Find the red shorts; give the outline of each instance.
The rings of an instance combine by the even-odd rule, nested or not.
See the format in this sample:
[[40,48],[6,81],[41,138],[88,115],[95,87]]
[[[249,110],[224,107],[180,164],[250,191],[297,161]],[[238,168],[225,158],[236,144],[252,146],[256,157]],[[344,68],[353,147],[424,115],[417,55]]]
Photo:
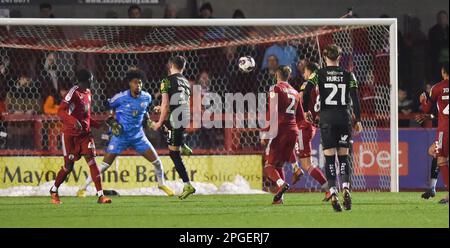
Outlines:
[[301,158],[306,158],[311,156],[312,144],[312,140],[316,133],[316,127],[311,124],[307,125],[302,125],[299,132],[298,139],[298,156]]
[[435,143],[436,145],[436,156],[439,157],[448,157],[449,155],[449,134],[448,130],[439,130],[438,129]]
[[288,132],[279,133],[275,138],[270,140],[267,146],[265,154],[266,156],[266,162],[271,165],[278,166],[282,166],[286,162],[292,163],[296,162],[294,154],[295,154],[296,143],[298,132],[296,131],[286,131]]
[[76,136],[65,135],[64,132],[61,137],[62,139],[62,145],[64,158],[66,162],[72,161],[76,161],[80,159],[83,154],[89,157],[96,157],[95,145],[94,140],[91,134],[87,134]]

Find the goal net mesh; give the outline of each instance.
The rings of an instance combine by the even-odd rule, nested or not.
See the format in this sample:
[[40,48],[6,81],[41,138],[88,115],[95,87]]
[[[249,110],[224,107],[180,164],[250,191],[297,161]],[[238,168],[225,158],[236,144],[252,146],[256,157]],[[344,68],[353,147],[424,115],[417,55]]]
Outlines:
[[[84,26],[4,26],[0,30],[0,195],[46,195],[58,170],[63,163],[60,136],[61,123],[55,112],[62,95],[74,82],[74,74],[77,69],[86,68],[93,72],[96,81],[91,88],[93,96],[92,108],[94,119],[104,120],[107,115],[107,99],[129,87],[124,81],[125,73],[134,67],[145,71],[146,77],[143,88],[153,96],[152,107],[160,104],[159,82],[167,75],[166,64],[169,56],[182,55],[187,58],[186,76],[192,85],[200,85],[203,97],[212,91],[224,97],[226,93],[264,93],[274,84],[273,55],[278,56],[278,64],[290,65],[294,71],[291,83],[297,90],[304,81],[298,67],[298,62],[306,59],[315,62],[321,63],[320,51],[326,46],[333,43],[342,47],[344,52],[340,65],[354,73],[359,82],[364,131],[354,139],[354,172],[352,185],[354,190],[390,190],[390,175],[389,162],[376,160],[378,153],[389,152],[389,97],[390,93],[389,70],[389,26],[241,26],[180,27]],[[262,175],[263,148],[259,143],[259,130],[254,128],[202,128],[188,128],[186,142],[194,151],[195,155],[185,158],[188,171],[202,193],[255,193],[262,189],[269,190],[270,184]],[[120,190],[125,194],[162,194],[156,187],[153,166],[132,151],[127,150],[103,176],[105,187]],[[162,157],[169,185],[179,192],[183,187],[169,158],[163,133],[146,129],[147,136]],[[85,162],[80,160],[66,183],[61,188],[61,194],[73,195],[89,173]],[[93,130],[98,155],[97,162],[100,163],[110,135],[107,127]],[[258,67],[251,73],[243,73],[238,70],[237,61],[240,56],[253,56]],[[319,138],[315,137],[313,149],[313,165],[323,168],[323,160]],[[316,191],[322,188],[307,175],[294,189]],[[291,174],[290,167],[286,167],[288,178]],[[88,191],[93,195],[95,190],[91,187]],[[54,105],[49,97],[53,95]]]

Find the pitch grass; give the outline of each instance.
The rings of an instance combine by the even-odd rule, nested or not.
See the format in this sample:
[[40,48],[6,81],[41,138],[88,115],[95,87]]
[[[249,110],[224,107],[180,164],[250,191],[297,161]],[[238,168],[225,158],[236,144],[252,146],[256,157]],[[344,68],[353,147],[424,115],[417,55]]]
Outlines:
[[272,195],[194,195],[182,201],[174,197],[170,198],[161,196],[114,197],[112,205],[98,205],[94,197],[81,198],[71,197],[62,197],[63,205],[51,205],[49,197],[0,197],[0,227],[179,227],[440,227],[449,228],[449,205],[440,205],[436,203],[445,193],[439,193],[436,198],[427,201],[420,198],[420,193],[353,193],[353,210],[336,213],[332,210],[330,203],[320,202],[324,194],[314,193],[293,193],[285,195],[285,205],[271,205]]

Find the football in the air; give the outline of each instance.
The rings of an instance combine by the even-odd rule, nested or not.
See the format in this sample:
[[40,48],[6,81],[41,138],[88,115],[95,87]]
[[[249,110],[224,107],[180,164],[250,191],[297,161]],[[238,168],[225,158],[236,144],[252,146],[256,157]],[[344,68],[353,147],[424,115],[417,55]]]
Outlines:
[[253,71],[255,68],[255,60],[250,56],[244,56],[239,59],[239,64],[238,64],[240,71],[247,73]]

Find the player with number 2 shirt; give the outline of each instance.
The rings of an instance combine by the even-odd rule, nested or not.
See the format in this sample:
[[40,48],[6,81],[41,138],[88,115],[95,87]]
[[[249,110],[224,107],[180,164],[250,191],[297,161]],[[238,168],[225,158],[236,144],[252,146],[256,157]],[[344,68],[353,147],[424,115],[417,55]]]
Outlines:
[[[262,137],[261,144],[266,145],[266,163],[264,169],[264,175],[277,184],[277,191],[273,200],[273,204],[283,204],[283,194],[290,188],[289,184],[285,182],[285,176],[283,166],[285,162],[295,163],[295,151],[296,143],[299,131],[296,123],[304,120],[304,114],[300,99],[299,93],[287,82],[291,74],[291,70],[289,66],[281,66],[276,71],[277,84],[271,87],[269,94],[269,112],[271,117],[274,116],[272,111],[277,112],[278,116],[277,124],[278,124],[276,136],[268,141]],[[273,105],[277,105],[276,109],[272,108]],[[268,127],[267,130],[271,129],[273,127]]]

